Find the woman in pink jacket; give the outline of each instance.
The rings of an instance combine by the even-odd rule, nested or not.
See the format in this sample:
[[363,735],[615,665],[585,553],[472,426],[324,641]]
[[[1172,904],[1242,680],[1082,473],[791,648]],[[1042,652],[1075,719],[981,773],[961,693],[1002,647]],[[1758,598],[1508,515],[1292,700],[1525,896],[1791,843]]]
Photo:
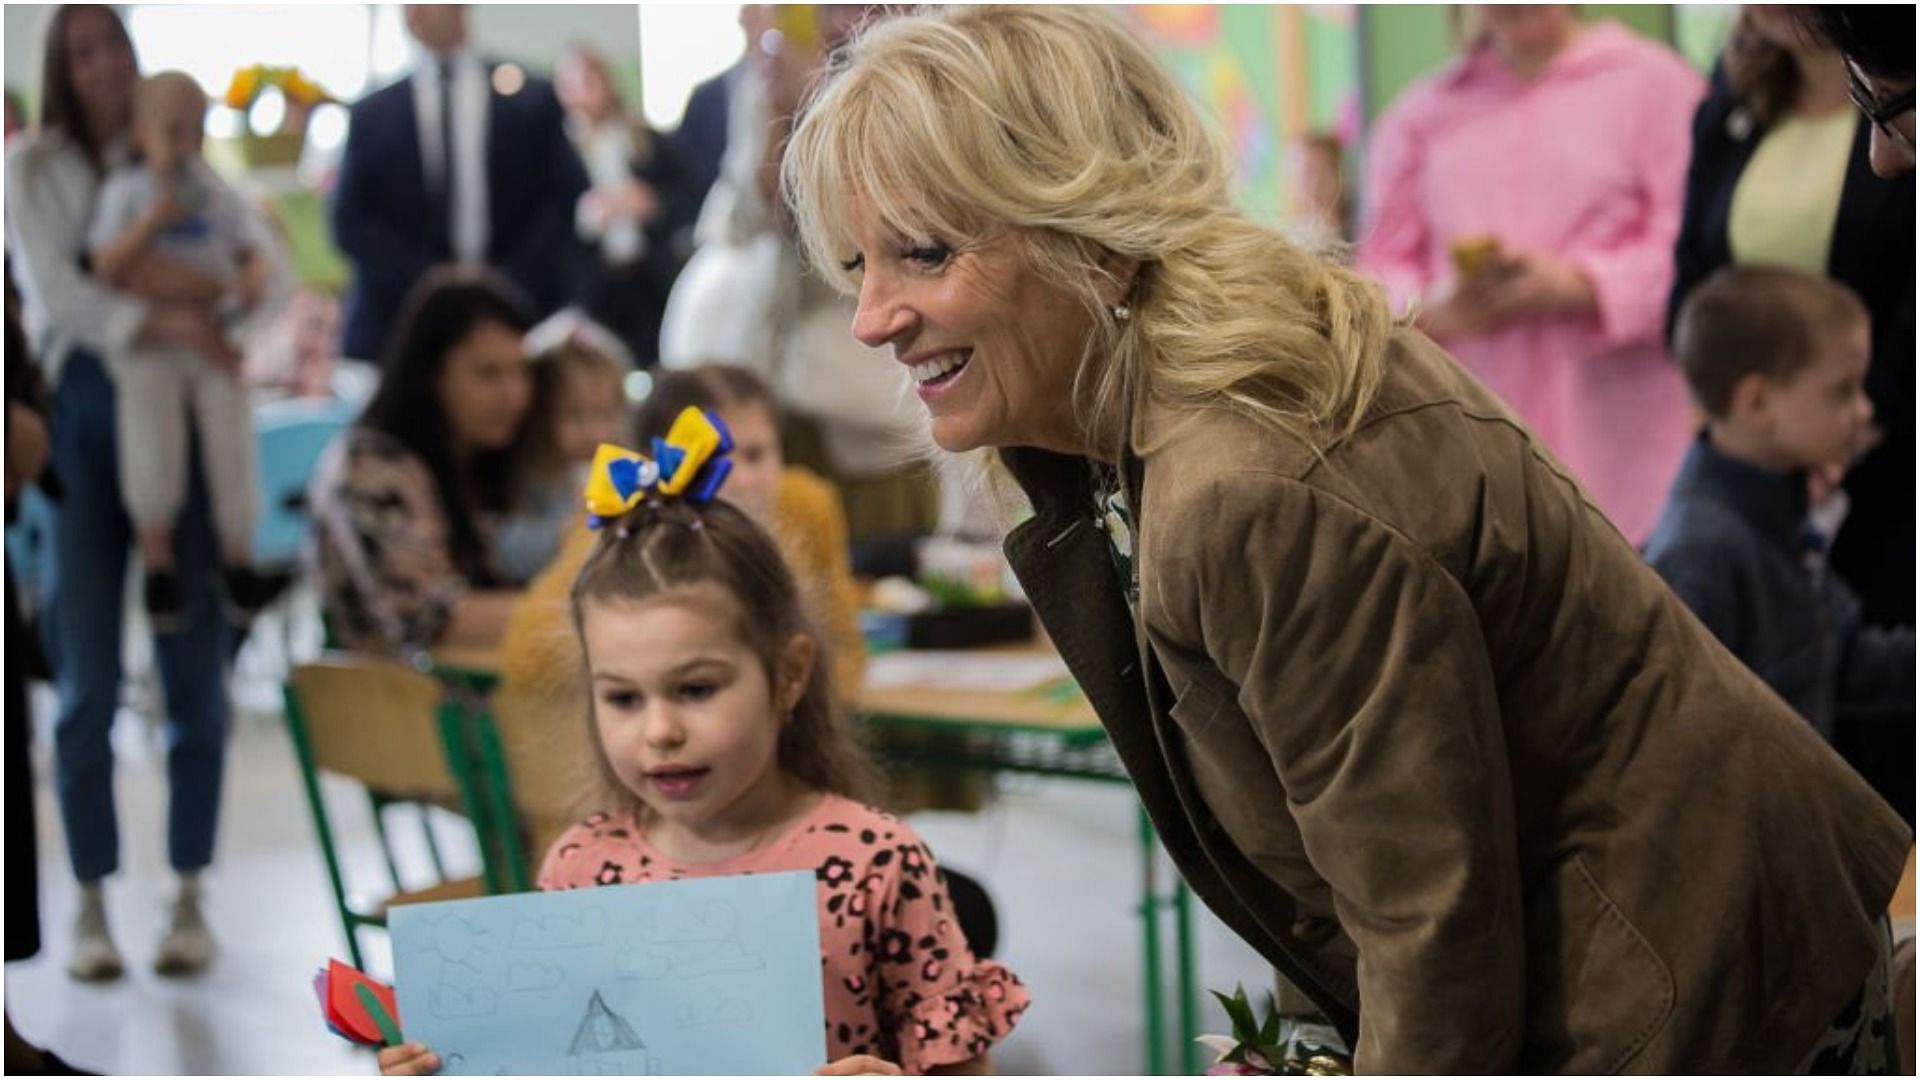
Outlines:
[[1445,70],[1411,89],[1380,119],[1369,148],[1359,266],[1384,280],[1396,309],[1417,304],[1419,324],[1501,396],[1572,470],[1619,529],[1636,543],[1650,530],[1691,431],[1687,391],[1660,344],[1689,148],[1689,119],[1705,83],[1679,56],[1612,23],[1581,24],[1571,6],[1487,7],[1470,11],[1475,26],[1467,52]]

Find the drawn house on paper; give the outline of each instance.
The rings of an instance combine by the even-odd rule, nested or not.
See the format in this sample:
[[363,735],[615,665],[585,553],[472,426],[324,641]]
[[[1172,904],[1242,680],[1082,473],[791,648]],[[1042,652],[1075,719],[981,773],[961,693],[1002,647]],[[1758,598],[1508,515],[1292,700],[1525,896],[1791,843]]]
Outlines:
[[595,990],[571,1044],[569,1055],[574,1075],[658,1075],[656,1064],[645,1043],[630,1024],[606,1005],[600,992]]

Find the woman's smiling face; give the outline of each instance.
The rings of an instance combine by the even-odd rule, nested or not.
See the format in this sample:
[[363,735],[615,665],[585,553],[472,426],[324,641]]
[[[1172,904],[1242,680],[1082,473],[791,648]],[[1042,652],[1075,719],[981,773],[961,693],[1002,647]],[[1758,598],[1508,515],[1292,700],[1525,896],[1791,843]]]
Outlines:
[[929,415],[933,442],[951,453],[987,447],[1033,446],[1070,453],[1083,453],[1072,402],[1074,378],[1092,325],[1087,309],[1067,288],[1036,273],[1010,232],[982,240],[900,238],[871,221],[856,221],[853,236],[858,247],[846,264],[860,279],[853,335],[869,347],[891,346],[896,360],[908,369]]

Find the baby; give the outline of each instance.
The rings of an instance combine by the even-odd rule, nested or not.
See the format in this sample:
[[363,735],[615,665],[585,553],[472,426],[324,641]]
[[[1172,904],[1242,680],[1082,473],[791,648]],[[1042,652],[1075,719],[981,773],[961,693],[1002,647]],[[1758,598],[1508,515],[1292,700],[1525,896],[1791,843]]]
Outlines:
[[[211,307],[234,332],[264,321],[290,286],[290,276],[266,225],[207,165],[200,154],[207,98],[191,76],[168,71],[142,80],[135,96],[133,134],[140,160],[111,174],[102,189],[89,243],[93,273],[106,283],[157,304]],[[269,600],[267,584],[249,570],[250,541],[259,507],[250,398],[240,375],[240,355],[230,340],[214,335],[199,348],[135,346],[105,359],[115,385],[121,490],[146,565],[145,603],[156,632],[176,631],[184,622],[186,601],[175,568],[175,524],[187,495],[189,448],[196,435],[219,540],[228,601],[244,618]]]

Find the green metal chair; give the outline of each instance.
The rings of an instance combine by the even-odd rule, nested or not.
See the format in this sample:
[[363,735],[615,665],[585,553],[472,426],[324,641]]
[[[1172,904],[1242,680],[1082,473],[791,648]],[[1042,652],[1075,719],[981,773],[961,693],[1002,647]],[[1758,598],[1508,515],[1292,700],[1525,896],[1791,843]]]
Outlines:
[[[385,926],[387,909],[400,904],[476,896],[509,888],[494,858],[483,858],[485,873],[475,877],[448,881],[428,831],[429,850],[439,881],[424,889],[404,890],[382,818],[383,809],[400,802],[442,806],[464,813],[474,825],[483,853],[489,851],[491,831],[482,794],[472,779],[475,774],[463,712],[436,679],[397,662],[347,653],[330,653],[294,668],[285,687],[286,717],[342,925],[355,966],[363,966],[358,931],[367,926]],[[367,790],[392,887],[391,894],[371,905],[355,906],[350,897],[320,781],[322,773],[354,780]]]
[[503,879],[514,889],[532,890],[539,861],[550,842],[593,807],[598,778],[589,744],[590,733],[583,719],[585,703],[551,695],[497,688],[490,694],[472,699],[478,704],[467,715],[478,790],[488,801],[486,818],[492,831],[490,850],[498,858]]

